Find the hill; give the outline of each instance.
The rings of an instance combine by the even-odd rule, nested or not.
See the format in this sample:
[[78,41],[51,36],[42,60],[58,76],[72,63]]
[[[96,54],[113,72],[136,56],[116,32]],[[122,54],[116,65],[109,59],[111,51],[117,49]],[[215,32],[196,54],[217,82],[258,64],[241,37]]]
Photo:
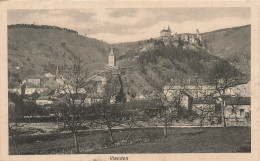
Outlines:
[[251,25],[245,25],[247,26],[242,26],[238,27],[223,29],[211,32],[205,33],[202,34],[202,43],[208,50],[211,54],[219,57],[224,59],[228,61],[238,69],[242,72],[250,76],[250,70],[251,64],[250,66],[251,56]]
[[[200,79],[204,80],[208,79],[208,75],[212,70],[215,64],[225,60],[213,55],[209,54],[207,50],[197,45],[189,45],[181,46],[177,47],[169,45],[165,45],[163,41],[152,39],[145,43],[146,44],[142,43],[144,47],[150,46],[149,50],[138,49],[129,51],[118,59],[118,64],[123,74],[123,78],[129,92],[129,94],[137,95],[141,93],[148,95],[152,94],[155,91],[162,90],[162,87],[167,84],[173,79],[194,80],[196,77]],[[241,73],[231,65],[229,63],[229,68],[234,70],[237,76],[245,76]]]
[[[236,43],[243,43],[244,48],[248,48],[248,43],[242,41],[226,42],[226,44],[230,44],[230,49],[222,43],[225,41],[230,41],[235,37],[242,37],[239,33],[240,30],[244,31],[243,34],[248,34],[247,27],[235,29],[228,29],[229,31],[223,30],[202,34],[206,48],[195,44],[180,46],[176,46],[172,44],[166,44],[162,41],[157,39],[152,39],[134,42],[113,44],[114,50],[117,56],[117,65],[120,70],[121,76],[125,91],[130,95],[135,96],[143,94],[148,95],[158,90],[162,90],[162,87],[171,81],[171,79],[192,79],[197,77],[206,79],[214,64],[224,59],[230,61],[234,58],[239,51],[230,53],[228,51],[237,46]],[[8,26],[8,62],[9,72],[19,75],[20,79],[29,76],[41,75],[46,72],[54,73],[58,64],[60,72],[68,72],[72,64],[74,58],[81,58],[87,65],[89,71],[93,73],[94,70],[101,70],[105,67],[110,49],[110,44],[98,40],[78,35],[78,33],[72,30],[48,26],[22,25]],[[227,36],[224,40],[223,36],[224,32]],[[234,68],[235,65],[233,60],[234,66],[230,65],[230,68]],[[219,51],[226,51],[226,55]],[[243,54],[248,54],[246,49]],[[246,58],[244,64],[248,63]],[[238,75],[242,74],[237,70]]]
[[8,27],[8,64],[9,72],[15,73],[19,74],[21,79],[28,76],[37,74],[41,75],[45,72],[49,72],[54,73],[58,64],[60,72],[66,72],[71,65],[74,58],[79,58],[84,60],[88,67],[90,72],[96,69],[103,69],[107,63],[107,55],[109,54],[110,46],[109,44],[92,38],[85,37],[72,30],[62,28],[47,26],[25,25],[13,25]]
[[170,79],[181,78],[193,78],[198,75],[201,78],[206,78],[208,73],[216,62],[223,60],[230,62],[230,68],[238,68],[237,72],[246,74],[250,80],[250,69],[251,51],[250,49],[251,25],[225,29],[223,29],[201,34],[203,47],[192,45],[185,46],[185,48],[170,46],[166,46],[156,39],[152,39],[140,41],[114,44],[114,45],[119,53],[118,62],[120,68],[126,70],[124,78],[133,93],[149,93],[162,85],[170,81]]

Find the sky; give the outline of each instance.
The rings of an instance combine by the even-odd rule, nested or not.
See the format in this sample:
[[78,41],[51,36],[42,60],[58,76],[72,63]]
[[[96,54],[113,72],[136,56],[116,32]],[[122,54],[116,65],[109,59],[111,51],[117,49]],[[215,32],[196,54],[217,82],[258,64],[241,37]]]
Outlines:
[[251,24],[251,13],[250,8],[242,7],[222,8],[218,7],[214,8],[207,7],[203,8],[119,8],[79,9],[65,9],[59,10],[55,9],[13,10],[8,10],[8,14],[7,21],[8,25],[13,24],[30,24],[34,23],[40,25],[47,25],[63,27],[78,31],[79,34],[105,41],[109,43],[114,43],[135,41],[158,37],[162,29],[170,26],[173,33],[195,33],[196,29],[199,29],[200,33],[202,33],[220,29]]

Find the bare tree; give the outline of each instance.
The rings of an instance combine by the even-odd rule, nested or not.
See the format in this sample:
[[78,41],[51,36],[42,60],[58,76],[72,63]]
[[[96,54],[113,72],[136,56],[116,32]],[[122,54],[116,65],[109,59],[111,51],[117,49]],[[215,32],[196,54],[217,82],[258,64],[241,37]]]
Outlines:
[[206,105],[204,106],[198,106],[200,107],[195,106],[195,107],[197,110],[198,111],[199,111],[200,124],[199,124],[201,128],[203,125],[203,123],[206,118],[208,118],[209,115],[213,112],[214,112],[213,106],[212,108],[210,105]]
[[155,100],[158,104],[159,110],[157,114],[157,118],[161,120],[163,122],[164,126],[164,136],[166,137],[168,134],[168,124],[178,117],[178,110],[180,106],[182,99],[183,95],[182,90],[184,90],[184,86],[179,86],[177,87],[174,81],[170,81],[172,82],[167,86],[164,87],[162,92],[158,92],[155,96]]
[[244,84],[245,84],[246,79],[239,79],[244,76],[244,75],[240,73],[237,69],[230,65],[228,62],[224,61],[219,61],[221,62],[216,63],[213,69],[209,75],[209,77],[208,81],[214,86],[215,90],[215,92],[211,93],[211,97],[214,99],[216,99],[221,102],[222,117],[223,125],[225,128],[226,126],[226,119],[225,115],[226,105],[226,100],[233,96],[229,93],[227,93],[227,90],[236,87],[237,85]]
[[122,124],[123,120],[123,110],[124,110],[122,105],[120,104],[109,104],[105,102],[103,102],[99,104],[96,104],[93,106],[92,107],[95,112],[96,118],[95,123],[104,125],[107,127],[107,131],[109,135],[111,145],[115,145],[115,141],[113,136],[113,132],[112,130],[115,126],[119,126]]
[[78,131],[87,118],[86,115],[86,109],[84,105],[80,103],[76,102],[80,94],[80,90],[87,88],[87,84],[86,79],[88,75],[88,72],[84,65],[80,59],[76,59],[74,63],[73,68],[66,82],[63,91],[64,89],[65,95],[65,100],[63,104],[59,104],[61,105],[60,109],[59,109],[67,127],[72,132],[74,139],[74,146],[76,149],[76,153],[79,153],[78,132]]
[[[9,134],[11,137],[13,143],[15,147],[16,153],[17,154],[21,153],[20,152],[17,146],[16,140],[15,137],[16,136],[20,133],[17,131],[18,123],[17,108],[16,108],[14,103],[12,102],[8,102],[8,112],[9,122],[8,124]],[[16,125],[11,125],[11,121],[12,123],[14,120],[15,124]]]
[[[103,95],[103,99],[102,103],[97,104],[92,107],[94,107],[95,115],[96,115],[98,119],[94,121],[98,124],[105,125],[107,128],[111,144],[114,145],[115,143],[112,128],[116,126],[120,126],[121,125],[123,120],[124,108],[122,104],[123,102],[124,104],[124,99],[120,98],[124,95],[123,90],[123,85],[120,76],[117,74],[106,73],[107,82],[105,86],[104,87]],[[110,104],[110,98],[112,97],[115,96],[118,98],[115,104]]]

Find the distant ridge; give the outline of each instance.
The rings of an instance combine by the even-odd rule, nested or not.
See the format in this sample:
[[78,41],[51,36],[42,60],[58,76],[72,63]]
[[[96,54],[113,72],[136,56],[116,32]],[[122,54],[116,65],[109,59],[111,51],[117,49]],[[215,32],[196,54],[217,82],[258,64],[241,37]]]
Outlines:
[[[103,69],[107,63],[107,56],[109,52],[110,48],[110,44],[96,39],[87,37],[80,35],[76,31],[64,28],[54,26],[40,25],[17,24],[15,25],[8,25],[8,68],[10,72],[19,73],[21,79],[28,76],[38,74],[42,74],[48,72],[55,73],[56,67],[58,65],[61,72],[69,69],[71,65],[74,58],[80,58],[86,63],[89,70],[91,72],[96,69]],[[19,70],[15,69],[19,66]]]
[[29,24],[11,24],[13,25],[8,25],[9,30],[11,28],[16,28],[23,27],[37,29],[51,29],[62,30],[73,33],[78,35],[78,32],[70,29],[58,27],[56,26],[41,25]]
[[234,29],[232,30],[240,29],[246,27],[251,27],[251,24],[247,24],[249,25],[244,25],[240,26],[232,27],[220,29],[215,30],[207,32],[201,33],[203,35],[208,34],[214,32],[221,32],[225,30]]
[[251,25],[244,25],[246,26],[241,26],[232,28],[222,29],[214,31],[201,34],[202,36],[202,44],[207,47],[208,51],[213,55],[217,56],[224,59],[228,61],[238,69],[242,72],[250,76],[251,58]]

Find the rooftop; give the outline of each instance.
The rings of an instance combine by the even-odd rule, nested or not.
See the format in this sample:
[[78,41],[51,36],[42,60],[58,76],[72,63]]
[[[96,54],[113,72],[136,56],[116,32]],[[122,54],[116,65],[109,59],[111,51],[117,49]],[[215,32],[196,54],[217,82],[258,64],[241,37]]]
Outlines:
[[226,100],[226,104],[229,105],[251,105],[251,97],[231,97],[233,98],[228,98],[230,99]]
[[193,104],[216,104],[216,100],[212,99],[207,99],[203,98],[199,97],[201,98],[194,98],[193,100]]

